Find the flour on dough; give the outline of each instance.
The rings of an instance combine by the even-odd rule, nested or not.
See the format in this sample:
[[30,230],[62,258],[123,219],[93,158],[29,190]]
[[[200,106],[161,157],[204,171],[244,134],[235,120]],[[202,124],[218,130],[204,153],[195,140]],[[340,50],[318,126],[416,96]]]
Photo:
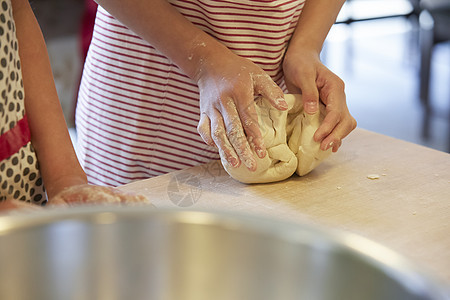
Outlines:
[[331,149],[324,151],[320,150],[320,144],[313,140],[313,136],[323,119],[325,109],[321,103],[320,112],[314,115],[309,115],[304,113],[301,95],[286,94],[285,99],[288,105],[288,110],[284,111],[280,111],[273,107],[267,99],[263,98],[258,98],[255,102],[255,107],[258,117],[258,121],[262,135],[267,150],[267,154],[262,160],[254,153],[257,163],[257,168],[255,172],[251,172],[242,163],[239,168],[234,168],[221,158],[222,164],[231,177],[243,183],[263,183],[280,181],[286,179],[296,172],[300,176],[307,174],[316,167],[327,157],[331,154]]
[[[267,99],[259,98],[255,102],[255,106],[258,117],[258,121],[263,139],[267,152],[266,156],[261,159],[254,153],[257,164],[257,169],[253,172],[249,171],[243,163],[238,168],[234,168],[230,165],[221,157],[222,164],[231,177],[243,183],[263,183],[279,181],[283,180],[291,176],[295,171],[297,167],[297,159],[295,155],[288,147],[286,137],[286,121],[288,110],[284,111],[280,111],[273,107]],[[293,98],[288,103],[289,108],[293,106]]]

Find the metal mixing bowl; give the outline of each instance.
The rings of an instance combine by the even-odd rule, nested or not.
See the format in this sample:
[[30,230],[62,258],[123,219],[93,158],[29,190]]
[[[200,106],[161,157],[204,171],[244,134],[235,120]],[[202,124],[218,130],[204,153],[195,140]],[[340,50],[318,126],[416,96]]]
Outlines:
[[106,300],[123,299],[206,300],[299,299],[315,300],[328,299],[350,300],[393,299],[448,299],[448,294],[439,286],[425,276],[401,256],[375,243],[355,235],[303,225],[287,223],[264,218],[220,212],[156,210],[139,207],[91,208],[84,207],[61,211],[46,211],[29,215],[0,217],[0,300],[41,299],[87,299]]

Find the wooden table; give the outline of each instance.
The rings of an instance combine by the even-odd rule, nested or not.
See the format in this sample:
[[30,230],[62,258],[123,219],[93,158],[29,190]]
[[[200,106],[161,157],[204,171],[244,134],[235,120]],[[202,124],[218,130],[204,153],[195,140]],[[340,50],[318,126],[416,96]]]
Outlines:
[[[146,194],[156,207],[161,208],[217,209],[243,212],[296,222],[317,224],[353,232],[385,245],[410,259],[430,274],[450,285],[450,155],[445,153],[357,128],[345,140],[341,149],[309,174],[303,177],[294,176],[282,182],[267,184],[246,185],[233,180],[222,168],[219,162],[215,162],[132,183],[121,187],[121,189]],[[371,174],[379,174],[379,179],[368,179]]]

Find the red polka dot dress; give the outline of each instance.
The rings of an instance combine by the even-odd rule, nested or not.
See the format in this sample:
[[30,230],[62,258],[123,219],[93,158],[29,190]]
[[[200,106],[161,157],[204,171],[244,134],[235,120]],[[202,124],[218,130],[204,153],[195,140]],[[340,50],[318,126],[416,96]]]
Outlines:
[[[199,93],[197,85],[165,56],[118,21],[99,6],[92,40],[86,61],[78,97],[76,121],[80,159],[91,184],[116,186],[208,162],[218,158],[217,150],[203,142],[196,129],[199,119]],[[228,1],[220,0],[210,1],[170,0],[171,4],[194,24],[215,38],[237,54],[251,60],[265,70],[279,86],[285,89],[282,70],[282,58],[303,7],[304,0],[248,0]]]
[[46,197],[36,155],[30,140],[30,133],[26,117],[24,100],[25,96],[24,92],[18,47],[18,42],[16,36],[11,4],[11,0],[0,0],[0,7],[0,201],[8,199],[16,199],[39,204],[45,203]]

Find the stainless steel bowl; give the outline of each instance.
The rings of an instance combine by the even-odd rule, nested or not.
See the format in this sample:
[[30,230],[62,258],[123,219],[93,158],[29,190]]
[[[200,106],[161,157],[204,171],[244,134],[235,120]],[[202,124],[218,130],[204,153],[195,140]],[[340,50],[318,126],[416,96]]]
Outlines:
[[158,299],[207,300],[318,299],[368,300],[375,299],[449,299],[447,292],[425,276],[401,256],[375,243],[355,235],[310,226],[286,223],[268,219],[221,212],[156,210],[139,207],[115,208],[84,208],[61,211],[47,211],[35,214],[0,217],[0,300],[39,299]]

